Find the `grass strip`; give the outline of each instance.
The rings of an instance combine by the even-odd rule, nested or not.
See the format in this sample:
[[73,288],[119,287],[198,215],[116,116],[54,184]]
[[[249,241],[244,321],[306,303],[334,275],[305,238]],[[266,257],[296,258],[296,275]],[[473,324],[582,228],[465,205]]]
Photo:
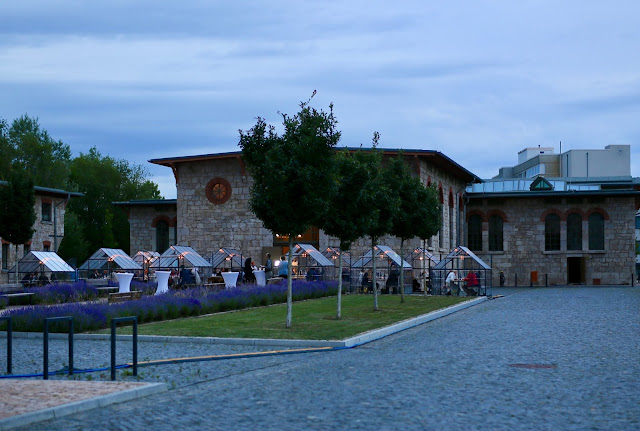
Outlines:
[[[382,327],[471,299],[466,297],[424,296],[406,296],[404,304],[400,303],[400,297],[395,295],[380,295],[379,300],[379,311],[373,311],[373,297],[369,295],[344,295],[342,307],[342,319],[336,320],[336,297],[332,297],[296,302],[292,306],[292,328],[285,328],[286,304],[277,305],[203,316],[157,322],[140,325],[137,332],[141,335],[210,337],[239,338],[307,339],[320,340],[341,340],[364,332]],[[117,332],[124,334],[131,334],[131,327],[125,327]]]

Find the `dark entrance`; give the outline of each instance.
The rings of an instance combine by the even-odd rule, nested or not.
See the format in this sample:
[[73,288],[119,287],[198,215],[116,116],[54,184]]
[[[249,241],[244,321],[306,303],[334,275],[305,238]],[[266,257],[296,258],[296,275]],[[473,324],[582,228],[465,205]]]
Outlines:
[[584,262],[584,257],[567,257],[567,264],[568,274],[567,279],[569,284],[577,284],[585,282],[584,278],[585,268]]

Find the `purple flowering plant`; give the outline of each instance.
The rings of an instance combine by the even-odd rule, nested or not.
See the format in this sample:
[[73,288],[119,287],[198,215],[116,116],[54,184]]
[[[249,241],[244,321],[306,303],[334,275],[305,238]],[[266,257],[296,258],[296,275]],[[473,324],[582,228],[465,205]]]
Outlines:
[[[236,288],[217,291],[211,291],[203,287],[196,287],[188,289],[171,291],[161,295],[143,295],[141,299],[118,303],[110,303],[98,301],[80,302],[70,302],[47,306],[29,306],[0,311],[1,316],[11,315],[14,331],[41,332],[44,326],[44,319],[49,317],[72,316],[76,333],[108,328],[113,317],[137,316],[139,323],[164,320],[268,305],[286,302],[287,284],[283,282],[264,286],[245,284]],[[311,282],[294,280],[293,285],[293,301],[331,296],[337,294],[337,282]],[[67,324],[63,322],[54,322],[50,327],[50,332],[67,332]]]

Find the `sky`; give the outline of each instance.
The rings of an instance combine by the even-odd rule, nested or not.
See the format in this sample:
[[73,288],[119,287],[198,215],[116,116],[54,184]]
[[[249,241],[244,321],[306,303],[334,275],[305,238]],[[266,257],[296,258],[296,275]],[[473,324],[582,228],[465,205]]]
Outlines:
[[148,163],[148,159],[238,151],[239,130],[249,130],[259,116],[280,127],[282,113],[293,115],[315,90],[312,106],[326,111],[332,102],[342,136],[339,146],[370,146],[374,131],[380,132],[380,148],[438,150],[481,178],[492,178],[501,167],[517,165],[517,152],[527,147],[555,147],[555,151],[575,149],[601,149],[610,144],[631,144],[631,175],[640,176],[640,32],[640,3],[636,0],[473,1],[345,0],[301,1],[111,0],[5,0],[0,3],[0,117],[10,122],[24,114],[35,117],[54,139],[69,144],[75,156],[95,146],[101,153],[145,167],[165,198],[176,198],[175,180],[170,169]]

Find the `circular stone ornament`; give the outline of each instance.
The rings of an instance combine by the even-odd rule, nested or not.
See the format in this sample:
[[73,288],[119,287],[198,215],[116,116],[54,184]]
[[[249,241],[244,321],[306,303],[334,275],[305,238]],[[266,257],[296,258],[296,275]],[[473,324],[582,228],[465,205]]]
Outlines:
[[208,200],[215,205],[223,204],[228,201],[232,193],[232,189],[230,183],[226,179],[222,178],[212,178],[207,184],[205,189],[205,193]]

